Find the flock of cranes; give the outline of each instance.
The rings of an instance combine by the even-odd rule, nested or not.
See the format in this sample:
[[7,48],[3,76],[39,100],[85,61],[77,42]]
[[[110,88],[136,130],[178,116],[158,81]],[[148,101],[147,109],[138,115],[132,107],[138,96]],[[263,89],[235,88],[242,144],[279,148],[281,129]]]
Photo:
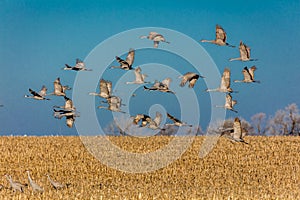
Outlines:
[[[208,89],[205,91],[210,92],[214,91],[226,93],[225,101],[225,105],[220,106],[218,105],[215,107],[220,107],[237,113],[237,111],[233,108],[237,101],[232,99],[231,93],[237,93],[230,87],[231,79],[231,74],[229,68],[225,68],[222,76],[220,86],[215,89]],[[225,135],[233,141],[238,142],[242,142],[248,144],[248,143],[244,141],[243,136],[246,135],[244,129],[242,128],[240,119],[237,116],[234,120],[233,127],[229,128],[222,128],[218,131],[221,131],[221,135]],[[201,40],[201,42],[207,42],[221,46],[236,47],[226,42],[227,36],[225,30],[220,26],[216,24],[216,36],[215,40]],[[250,48],[240,40],[239,49],[240,57],[234,58],[229,59],[229,61],[234,61],[236,60],[245,62],[246,61],[254,61],[258,60],[250,57]],[[234,80],[234,82],[251,83],[260,83],[260,81],[254,79],[254,71],[257,69],[256,66],[252,66],[249,70],[246,66],[242,71],[244,78],[243,80]]]
[[[53,106],[53,117],[60,119],[65,117],[67,126],[72,127],[76,117],[80,117],[71,99],[66,96],[66,91],[71,89],[70,87],[61,85],[60,78],[57,78],[54,82],[54,92],[47,94],[47,89],[44,85],[39,92],[29,89],[30,95],[25,95],[26,98],[32,98],[38,100],[50,100],[47,95],[61,96],[65,99],[65,106]],[[171,77],[168,77],[161,81],[156,81],[153,83],[145,81],[147,75],[142,73],[142,69],[139,67],[133,68],[133,65],[135,57],[135,49],[130,48],[125,60],[118,56],[114,57],[119,64],[118,66],[111,66],[110,69],[133,70],[135,75],[135,80],[125,83],[128,84],[142,84],[145,91],[159,91],[159,92],[175,94],[175,92],[169,88],[172,81]],[[99,92],[90,92],[89,95],[97,96],[103,99],[100,103],[106,103],[107,106],[100,105],[98,108],[106,109],[115,112],[126,113],[120,108],[124,105],[121,98],[113,94],[112,89],[112,81],[101,79],[99,82]],[[226,93],[225,101],[225,105],[216,105],[217,108],[223,108],[238,113],[234,108],[237,101],[232,99],[231,93],[237,93],[231,87],[231,74],[230,70],[227,66],[223,72],[220,82],[220,86],[218,88],[206,89],[207,92],[219,92]],[[156,130],[157,129],[164,130],[163,126],[161,126],[162,114],[157,112],[154,119],[147,115],[142,113],[132,116],[132,124]],[[225,30],[220,26],[216,24],[216,36],[214,40],[201,40],[201,42],[211,43],[220,46],[227,46],[233,48],[236,46],[227,43],[227,36]],[[187,72],[178,78],[182,79],[178,86],[183,87],[188,83],[188,88],[193,88],[199,78],[206,78],[203,76],[194,72]],[[239,47],[240,57],[228,59],[231,61],[237,60],[241,61],[254,61],[258,59],[250,58],[250,47],[249,47],[241,41]],[[234,82],[251,83],[259,83],[259,81],[254,79],[254,72],[257,68],[253,66],[250,68],[244,67],[242,72],[244,77],[243,80],[234,80]],[[140,36],[141,39],[145,38],[153,41],[154,45],[154,48],[158,48],[159,43],[162,42],[170,44],[164,37],[164,36],[156,32],[150,32],[148,35]],[[74,67],[66,64],[63,70],[84,71],[92,71],[91,69],[87,69],[84,62],[79,59],[76,59],[76,63]],[[185,126],[192,126],[181,121],[173,116],[169,113],[167,113],[167,117],[174,123],[164,125]],[[233,128],[231,133],[239,132],[237,128]],[[148,84],[153,84],[150,86],[146,85]],[[235,141],[237,141],[235,136]]]
[[[80,116],[76,110],[71,98],[67,97],[66,92],[72,89],[67,85],[62,85],[59,77],[53,81],[53,92],[48,95],[46,86],[42,86],[41,90],[37,92],[29,88],[30,95],[26,95],[23,97],[38,100],[51,100],[46,96],[56,96],[64,98],[65,104],[61,106],[53,105],[53,116],[58,119],[65,117],[67,126],[71,128],[74,124],[75,118]],[[135,49],[130,49],[125,59],[115,56],[116,60],[120,66],[111,66],[110,69],[134,70],[135,80],[125,84],[143,84],[144,91],[159,91],[157,92],[176,94],[170,88],[170,84],[172,80],[169,76],[161,81],[156,81],[150,86],[146,85],[152,83],[145,81],[147,75],[141,73],[142,69],[139,67],[133,68],[135,53]],[[157,111],[154,118],[142,113],[137,114],[131,117],[132,124],[139,127],[148,128],[154,130],[165,130],[164,126],[176,126],[181,127],[183,126],[192,127],[192,125],[178,119],[168,112],[166,114],[169,119],[173,123],[167,123],[163,126],[161,125],[162,119],[162,114]],[[112,89],[112,82],[101,78],[99,82],[99,92],[91,92],[87,94],[105,99],[100,103],[107,103],[107,107],[101,105],[97,108],[103,108],[115,112],[126,113],[120,108],[124,105],[121,98],[113,94]],[[220,92],[225,93],[225,105],[216,105],[217,108],[223,108],[231,111],[237,113],[233,106],[238,102],[232,99],[231,93],[237,93],[231,87],[231,74],[230,70],[227,66],[223,72],[218,88],[210,89],[206,89],[206,92]],[[242,128],[240,119],[236,117],[233,122],[233,126],[228,128],[220,128],[221,135],[224,135],[233,141],[248,144],[243,138],[247,131]],[[29,185],[14,181],[11,175],[4,175],[9,183],[12,190],[15,191],[24,192],[24,189],[30,185],[32,191],[41,193],[45,190],[31,178],[30,171],[26,171]],[[226,46],[234,48],[236,47],[226,42],[227,36],[222,26],[216,25],[216,38],[213,40],[201,40],[201,42],[206,42],[221,46]],[[183,87],[188,83],[188,88],[193,88],[199,78],[206,78],[196,72],[187,72],[179,77],[181,80],[178,86]],[[246,66],[242,71],[244,78],[241,80],[233,80],[237,83],[261,83],[254,78],[254,73],[257,68],[253,66],[248,69]],[[239,47],[240,57],[228,59],[230,61],[253,61],[257,60],[250,57],[250,48],[241,41]],[[146,38],[153,41],[154,48],[158,48],[160,41],[169,44],[161,33],[151,32],[146,36],[140,36],[141,39]],[[63,70],[82,71],[92,71],[91,69],[87,69],[84,62],[76,58],[76,63],[74,67],[66,64]],[[68,184],[63,184],[53,180],[48,174],[46,174],[48,182],[57,190],[68,186]]]
[[[44,191],[44,189],[37,183],[33,180],[30,174],[30,171],[26,170],[28,181],[29,184],[25,183],[21,183],[17,181],[13,180],[12,176],[10,175],[5,175],[6,178],[9,183],[10,187],[13,191],[14,192],[19,192],[23,193],[24,192],[26,187],[30,186],[33,192],[38,193],[43,193]],[[64,184],[59,182],[52,179],[49,174],[46,174],[47,178],[47,179],[51,185],[54,189],[59,190],[64,188],[68,188],[70,184],[68,183]],[[3,185],[1,189],[5,188],[4,187]]]
[[[66,125],[71,128],[73,125],[76,117],[79,117],[79,114],[77,113],[72,100],[66,96],[66,91],[72,89],[67,85],[62,85],[59,76],[58,78],[54,80],[53,84],[54,88],[53,92],[49,94],[47,94],[47,90],[46,86],[43,85],[40,91],[38,92],[35,91],[30,88],[29,87],[29,91],[31,95],[26,95],[23,97],[27,98],[31,98],[37,100],[49,100],[51,99],[45,97],[51,95],[56,96],[60,96],[64,97],[65,101],[65,105],[63,106],[58,106],[54,105],[53,108],[53,112],[54,110],[53,116],[58,119],[60,119],[63,117],[67,118],[66,119]],[[78,59],[77,58],[77,62],[79,62],[84,63]],[[84,65],[85,64],[81,65],[85,70]],[[58,110],[54,109],[56,108],[61,108]],[[78,69],[78,66],[75,68]]]

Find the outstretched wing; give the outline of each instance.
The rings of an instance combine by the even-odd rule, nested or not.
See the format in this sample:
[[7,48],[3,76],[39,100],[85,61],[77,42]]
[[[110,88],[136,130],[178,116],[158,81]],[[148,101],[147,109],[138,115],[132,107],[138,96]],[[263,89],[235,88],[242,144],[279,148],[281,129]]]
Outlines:
[[229,106],[230,108],[232,104],[232,96],[229,94],[227,94],[225,98],[226,102],[224,103]]
[[192,88],[193,88],[199,77],[199,75],[195,73],[192,74],[194,75],[190,78],[189,83],[190,81],[189,87]]
[[171,78],[167,78],[165,79],[161,82],[164,86],[165,85],[168,89],[169,87],[169,86],[172,80]]
[[249,59],[250,57],[250,47],[249,47],[246,45],[241,41],[240,42],[239,50],[240,52],[240,56],[242,59],[243,60]]
[[181,77],[181,79],[180,86],[183,87],[184,87],[189,80],[189,79],[188,75],[189,77],[188,73],[184,75]]
[[134,62],[135,50],[134,49],[130,49],[126,58],[126,62],[128,63],[129,67],[132,66],[133,62]]
[[64,105],[65,109],[73,109],[73,101],[69,98],[65,96],[64,95],[65,103],[65,107]]
[[254,71],[257,69],[256,66],[252,66],[249,70],[249,74],[251,75],[252,80],[254,80]]
[[85,65],[83,61],[77,58],[76,61],[76,63],[75,68],[79,68],[80,69],[85,68]]
[[230,70],[229,68],[225,68],[221,79],[221,86],[220,86],[222,89],[226,89],[230,88]]
[[159,34],[156,32],[150,32],[148,37],[149,37],[150,40],[152,40]]
[[109,86],[108,88],[109,83],[103,79],[101,79],[100,82],[100,96],[104,98],[108,98],[110,95],[110,91]]
[[156,112],[156,116],[153,121],[155,122],[157,126],[159,126],[162,120],[162,114],[158,112]]
[[59,93],[62,92],[63,94],[63,88],[60,82],[60,78],[57,78],[54,82],[54,91]]
[[42,96],[33,90],[29,88],[29,92],[34,96],[43,98],[42,97]]
[[226,33],[222,27],[218,25],[216,25],[216,40],[222,40],[225,44],[226,40]]
[[43,97],[46,96],[47,90],[46,86],[44,85],[43,85],[39,93],[39,95]]
[[241,123],[239,119],[239,118],[236,117],[233,125],[234,132],[233,130],[232,137],[235,139],[242,139],[242,130]]
[[182,123],[181,122],[181,121],[173,116],[171,114],[167,113],[167,117],[173,121],[174,122]]
[[243,71],[242,72],[244,77],[244,81],[246,82],[250,82],[254,80],[253,79],[247,67],[244,67]]
[[123,65],[127,65],[128,63],[126,61],[121,58],[117,56],[115,57],[118,63],[122,66]]
[[141,73],[141,68],[139,67],[137,67],[134,72],[135,74],[135,81],[138,82],[144,82],[144,77]]

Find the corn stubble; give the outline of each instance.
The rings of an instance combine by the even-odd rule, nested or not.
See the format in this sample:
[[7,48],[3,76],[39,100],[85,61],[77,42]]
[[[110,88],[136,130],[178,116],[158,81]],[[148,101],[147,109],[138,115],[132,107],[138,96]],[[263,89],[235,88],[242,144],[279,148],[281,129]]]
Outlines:
[[[225,138],[221,138],[213,150],[203,160],[198,157],[200,147],[205,137],[196,137],[192,145],[179,159],[168,166],[153,172],[138,174],[127,173],[112,169],[102,164],[85,149],[79,137],[0,137],[0,149],[1,153],[0,160],[0,184],[4,186],[0,191],[0,199],[300,199],[300,138],[296,137],[244,137],[250,144],[233,143]],[[172,137],[160,136],[141,139],[125,136],[127,137],[109,137],[110,141],[127,151],[138,152],[151,152],[169,143]],[[14,192],[9,188],[9,184],[4,175],[8,174],[12,176],[14,180],[23,183],[28,183],[25,170],[30,170],[32,177],[44,189],[44,193],[35,193],[30,186],[25,187],[24,193]],[[47,179],[46,173],[54,179],[69,186],[56,191]]]

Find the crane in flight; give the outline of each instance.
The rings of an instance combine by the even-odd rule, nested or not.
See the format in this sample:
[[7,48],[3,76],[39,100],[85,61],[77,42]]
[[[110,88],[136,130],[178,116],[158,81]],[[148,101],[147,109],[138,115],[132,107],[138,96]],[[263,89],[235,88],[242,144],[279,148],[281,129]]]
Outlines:
[[165,79],[161,82],[155,81],[155,82],[152,87],[148,87],[144,86],[144,90],[153,91],[153,90],[155,91],[159,91],[169,93],[175,94],[175,92],[173,92],[173,91],[169,89],[170,84],[172,80],[171,78],[167,78]]
[[53,106],[53,108],[60,108],[65,110],[72,111],[76,110],[76,108],[74,107],[72,99],[71,99],[66,96],[64,96],[65,101],[65,105],[63,106]]
[[151,32],[147,35],[140,36],[141,39],[148,38],[146,39],[152,40],[154,44],[154,48],[158,48],[158,46],[160,42],[164,42],[169,44],[171,42],[166,41],[166,40],[163,35],[160,34],[156,32]]
[[178,77],[182,79],[180,83],[180,86],[183,87],[185,86],[187,82],[189,82],[189,86],[187,87],[192,88],[193,88],[195,84],[199,78],[199,77],[201,78],[205,78],[205,77],[193,72],[187,72],[187,73],[181,76]]
[[237,60],[241,61],[256,61],[257,59],[250,58],[250,49],[251,51],[250,47],[249,47],[241,41],[240,42],[239,48],[240,56],[241,57],[236,58],[232,58],[228,60],[231,61]]
[[134,49],[130,49],[127,55],[126,60],[124,60],[117,56],[115,57],[117,61],[120,65],[118,66],[112,66],[109,68],[117,68],[125,70],[133,70],[132,66],[134,61],[135,54],[135,50]]
[[140,127],[146,127],[151,119],[151,117],[145,114],[137,114],[137,115],[130,118],[133,118],[133,124],[138,125],[139,125],[140,120],[141,122]]
[[89,95],[98,96],[106,99],[110,97],[112,92],[112,83],[111,81],[107,81],[107,80],[102,79],[100,80],[99,89],[100,89],[99,93],[93,92],[89,93]]
[[221,80],[220,86],[218,88],[212,89],[206,89],[207,92],[219,92],[230,93],[235,92],[237,91],[233,91],[231,87],[230,88],[231,80],[230,76],[231,76],[230,70],[229,68],[225,68],[222,75]]
[[85,63],[81,60],[77,58],[76,61],[76,62],[75,66],[71,66],[67,64],[65,64],[65,68],[64,66],[63,70],[67,70],[80,71],[92,71],[92,69],[88,69],[85,67]]
[[256,66],[252,66],[249,70],[247,67],[244,67],[244,69],[242,71],[244,78],[243,80],[234,80],[234,82],[252,83],[254,82],[256,83],[260,83],[260,81],[254,79],[254,71],[257,69]]
[[[231,128],[221,129],[221,136],[224,135],[232,141],[235,142],[241,142],[247,144],[249,144],[248,143],[244,141],[243,136],[246,135],[245,129],[244,131],[243,128],[242,128],[240,119],[237,116],[234,120],[233,127]],[[229,132],[229,136],[228,134],[225,134]]]
[[146,120],[148,123],[148,128],[152,129],[153,130],[158,130],[156,129],[164,130],[166,129],[160,128],[160,127],[162,120],[162,114],[160,112],[156,112],[156,115],[154,119],[150,118],[147,118]]
[[214,44],[221,46],[227,46],[235,48],[233,47],[236,47],[226,42],[227,36],[225,31],[220,25],[216,25],[216,36],[214,40],[201,40],[201,42],[206,42]]
[[236,113],[237,113],[237,111],[233,109],[234,105],[238,103],[237,102],[236,100],[232,100],[232,97],[229,92],[227,95],[226,93],[225,104],[226,105],[221,106],[217,105],[216,107],[228,109],[226,110],[230,110]]
[[145,82],[145,78],[148,76],[145,74],[141,74],[141,69],[142,68],[138,67],[134,70],[135,76],[135,80],[131,82],[126,82],[126,84],[142,84],[147,83],[149,82]]
[[66,118],[66,125],[70,128],[72,128],[75,121],[75,118],[81,116],[77,113],[73,111],[75,110],[62,110],[64,109],[59,110],[53,109],[54,112],[53,115],[55,118],[60,119],[64,117]]
[[103,108],[114,112],[118,112],[125,113],[125,112],[121,110],[121,106],[125,104],[122,104],[122,99],[120,97],[116,96],[111,96],[106,99],[108,101],[103,101],[101,102],[108,103],[108,107],[102,106],[98,106],[99,109]]
[[54,87],[54,91],[48,95],[62,96],[66,96],[65,91],[67,90],[71,90],[71,89],[68,85],[64,86],[61,84],[60,80],[59,76],[53,83]]
[[188,124],[185,122],[183,122],[180,120],[171,115],[172,114],[167,113],[167,117],[174,122],[171,124],[165,124],[168,126],[177,126],[179,127],[183,126],[187,126],[192,127],[192,125]]
[[35,91],[29,88],[29,92],[31,93],[31,97],[30,95],[26,95],[23,97],[28,98],[32,98],[36,100],[50,100],[50,99],[45,97],[47,94],[46,95],[47,89],[45,86],[42,86],[42,89],[38,92]]

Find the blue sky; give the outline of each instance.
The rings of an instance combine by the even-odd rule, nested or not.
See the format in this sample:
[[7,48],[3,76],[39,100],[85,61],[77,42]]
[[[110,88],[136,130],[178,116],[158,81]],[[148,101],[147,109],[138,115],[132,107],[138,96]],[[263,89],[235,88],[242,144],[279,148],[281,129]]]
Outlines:
[[[251,116],[259,112],[264,112],[269,115],[291,103],[296,103],[300,106],[299,87],[300,70],[299,66],[300,2],[296,1],[239,1],[137,1],[130,0],[124,1],[72,1],[42,1],[38,0],[26,1],[17,1],[1,0],[0,5],[0,59],[1,63],[0,84],[1,89],[0,102],[4,107],[0,108],[0,134],[64,134],[69,135],[77,133],[75,127],[71,129],[67,128],[63,120],[54,119],[52,115],[52,106],[64,104],[63,98],[52,97],[51,101],[35,101],[31,99],[25,99],[24,95],[28,93],[28,87],[38,91],[42,85],[46,85],[50,93],[53,89],[52,83],[57,77],[61,78],[62,83],[72,86],[77,73],[61,70],[65,63],[73,64],[76,58],[85,59],[97,45],[111,36],[130,29],[146,27],[160,27],[175,30],[184,34],[197,41],[204,39],[214,39],[215,25],[219,24],[226,30],[228,37],[228,42],[237,45],[241,39],[252,48],[251,56],[260,60],[252,63],[228,62],[229,58],[238,56],[238,50],[225,47],[220,47],[210,44],[201,44],[210,55],[221,72],[227,65],[232,71],[232,79],[242,79],[241,71],[245,65],[249,67],[253,64],[257,65],[256,78],[262,82],[256,85],[233,84],[233,88],[241,92],[233,96],[239,101],[236,108],[239,112],[237,116],[250,120]],[[204,93],[205,83],[201,79],[195,88],[203,111],[200,124],[204,129],[208,121],[204,116],[210,116],[207,104],[210,95]],[[147,112],[149,107],[142,103],[150,104],[154,103],[169,104],[171,97],[165,102],[163,97],[159,98],[158,103],[154,101],[158,94],[146,95],[146,101],[129,109],[133,115],[139,112]],[[141,51],[135,61],[140,64],[146,63],[157,54],[147,55],[147,51]],[[126,72],[118,71],[107,72],[105,79],[115,79]],[[109,114],[107,110],[96,111],[100,122],[105,124],[101,117]],[[175,106],[171,106],[169,112],[179,114]],[[237,115],[228,111],[227,116],[232,117]],[[170,64],[177,65],[177,61],[173,60]],[[172,87],[176,87],[177,82],[174,80]],[[96,107],[100,99],[96,99]],[[68,96],[73,94],[69,91]]]

